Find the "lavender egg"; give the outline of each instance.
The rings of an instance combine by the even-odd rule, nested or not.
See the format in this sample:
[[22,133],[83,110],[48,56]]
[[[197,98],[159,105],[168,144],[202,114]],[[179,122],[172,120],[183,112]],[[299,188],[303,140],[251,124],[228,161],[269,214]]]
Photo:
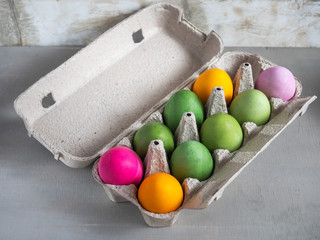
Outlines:
[[271,97],[276,98],[280,98],[284,101],[288,101],[293,97],[295,93],[296,87],[295,79],[292,73],[286,68],[279,66],[275,66],[267,69],[260,73],[255,83],[255,88],[261,91],[270,99]]

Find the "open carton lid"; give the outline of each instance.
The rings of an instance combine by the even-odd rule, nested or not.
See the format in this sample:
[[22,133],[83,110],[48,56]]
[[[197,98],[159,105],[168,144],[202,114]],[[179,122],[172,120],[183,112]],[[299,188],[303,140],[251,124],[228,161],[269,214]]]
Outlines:
[[222,39],[213,31],[207,35],[200,31],[184,18],[182,10],[166,3],[158,3],[150,6],[134,14],[103,34],[60,66],[39,80],[17,98],[15,102],[15,110],[23,120],[30,136],[35,138],[54,154],[55,158],[74,168],[85,167],[103,154],[105,150],[116,144],[128,132],[127,128],[138,119],[146,119],[150,113],[149,109],[156,109],[178,89],[187,85],[217,60],[223,49]]

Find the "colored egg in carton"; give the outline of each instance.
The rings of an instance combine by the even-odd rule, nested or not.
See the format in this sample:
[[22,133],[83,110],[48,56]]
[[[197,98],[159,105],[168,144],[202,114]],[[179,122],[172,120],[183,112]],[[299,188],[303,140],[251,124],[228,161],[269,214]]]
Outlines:
[[[296,90],[294,96],[291,101],[285,102],[279,98],[270,98],[271,112],[271,116],[267,124],[259,126],[252,122],[245,122],[242,126],[244,138],[241,148],[231,153],[226,149],[215,149],[212,155],[215,165],[214,171],[211,177],[204,181],[200,181],[194,178],[186,178],[182,183],[184,194],[184,199],[182,204],[177,210],[163,214],[156,213],[148,211],[141,206],[137,197],[138,188],[134,184],[128,185],[119,185],[105,184],[99,176],[98,168],[99,160],[96,161],[92,170],[95,180],[102,185],[111,200],[115,202],[121,202],[130,201],[139,208],[145,221],[149,226],[156,227],[170,226],[176,221],[182,209],[199,209],[207,207],[214,200],[218,200],[221,196],[225,188],[241,171],[246,165],[250,162],[271,142],[274,137],[282,131],[288,123],[299,114],[303,114],[305,108],[295,112],[296,105],[300,105],[313,99],[298,99],[302,91],[302,87],[299,80],[295,79]],[[162,140],[154,140],[150,142],[147,154],[144,160],[144,179],[153,174],[159,172],[170,173],[167,156]],[[176,147],[181,144],[187,141],[200,141],[196,118],[193,112],[184,113],[174,134],[174,138]],[[233,80],[234,92],[234,98],[242,92],[254,88],[254,83],[251,62],[245,62],[240,64]],[[214,87],[205,106],[206,119],[215,113],[228,113],[223,87]],[[270,62],[263,60],[258,56],[239,53],[229,53],[226,59],[230,63],[230,55],[236,54],[234,59],[244,58],[243,60],[253,61],[255,68],[254,73],[260,72],[274,65]],[[136,125],[140,127],[150,122],[157,122],[164,123],[163,118],[163,107],[152,113],[146,121]],[[123,146],[132,149],[133,136],[138,129],[133,126],[133,131],[117,143],[117,146]],[[224,61],[217,64],[217,67],[224,66]],[[192,84],[184,89],[192,90]],[[238,61],[232,61],[234,68]]]

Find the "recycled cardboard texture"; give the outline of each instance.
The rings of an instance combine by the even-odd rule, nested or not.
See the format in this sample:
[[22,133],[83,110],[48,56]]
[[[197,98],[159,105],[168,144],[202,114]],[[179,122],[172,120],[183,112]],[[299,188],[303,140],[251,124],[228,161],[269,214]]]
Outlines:
[[[33,85],[16,100],[15,105],[16,111],[24,120],[28,132],[49,149],[59,159],[69,166],[74,167],[83,167],[88,165],[102,153],[107,145],[121,132],[153,106],[166,96],[195,72],[208,67],[222,50],[221,40],[215,32],[211,32],[208,36],[197,30],[183,18],[182,11],[168,4],[155,4],[138,12],[105,33],[92,43],[56,69],[45,76]],[[51,93],[55,104],[48,108],[41,107],[42,99]]]

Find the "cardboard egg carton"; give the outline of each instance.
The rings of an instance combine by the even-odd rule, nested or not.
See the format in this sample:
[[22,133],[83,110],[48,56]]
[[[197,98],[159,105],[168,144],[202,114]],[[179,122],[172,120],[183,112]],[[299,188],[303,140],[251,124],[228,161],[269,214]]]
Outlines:
[[[184,18],[182,10],[170,4],[160,3],[149,6],[136,13],[103,34],[60,66],[39,80],[18,97],[15,102],[15,110],[24,121],[28,134],[36,139],[54,154],[54,158],[73,168],[85,167],[96,160],[92,169],[94,178],[103,186],[111,200],[118,202],[130,201],[140,209],[147,224],[151,226],[169,226],[175,222],[182,209],[198,209],[207,207],[211,202],[220,198],[225,188],[259,153],[265,149],[276,136],[298,116],[303,114],[311,102],[315,100],[316,96],[300,98],[302,87],[300,81],[296,79],[297,87],[295,97],[286,103],[278,99],[270,99],[273,108],[271,118],[266,125],[257,127],[252,123],[245,123],[243,127],[245,138],[241,148],[232,153],[222,149],[215,151],[213,155],[216,163],[214,173],[208,180],[201,182],[195,179],[186,179],[183,184],[184,192],[184,201],[181,207],[175,211],[167,214],[159,214],[151,213],[142,208],[137,200],[137,189],[134,185],[116,186],[102,183],[97,172],[98,159],[106,150],[118,145],[130,147],[135,132],[149,121],[162,121],[162,114],[165,104],[172,94],[181,89],[191,89],[193,83],[202,72],[210,68],[215,67],[225,70],[234,81],[236,93],[252,87],[260,72],[274,64],[260,56],[243,52],[231,52],[221,55],[223,48],[222,40],[214,30],[207,35],[200,31]],[[161,141],[151,142],[145,164],[145,176],[158,171],[170,171]],[[192,114],[186,112],[175,135],[176,144],[190,139],[199,140]],[[227,111],[218,89],[212,96],[206,108],[209,115],[221,111]]]
[[[193,178],[188,178],[183,181],[184,199],[182,206],[175,211],[165,214],[152,213],[144,209],[140,204],[137,198],[137,187],[132,184],[128,186],[118,186],[104,183],[99,176],[98,169],[99,159],[95,163],[92,170],[95,180],[102,185],[111,200],[115,202],[123,202],[130,201],[139,208],[145,221],[149,226],[156,227],[171,226],[178,218],[180,211],[185,208],[194,209],[207,207],[214,200],[218,200],[222,195],[224,189],[246,165],[254,159],[258,153],[262,151],[282,129],[286,127],[287,123],[279,124],[278,113],[287,104],[280,99],[270,98],[271,110],[271,117],[268,123],[263,126],[258,126],[252,122],[245,122],[242,127],[244,134],[243,146],[238,150],[231,153],[225,149],[216,149],[212,155],[215,162],[215,167],[213,175],[207,180],[201,182]],[[159,172],[170,173],[167,156],[163,144],[161,140],[155,140],[150,143],[147,155],[143,162],[145,171],[144,175],[144,179],[150,175]],[[182,117],[174,136],[176,147],[182,143],[190,140],[199,141],[199,135],[195,115],[191,112],[185,112]],[[251,64],[248,62],[243,62],[239,67],[233,81],[235,90],[234,97],[246,90],[254,88],[254,84]],[[206,118],[217,113],[228,113],[227,105],[225,99],[223,87],[214,87],[205,106]],[[116,146],[123,146],[133,149],[132,145],[134,133],[142,126],[150,122],[159,122],[164,124],[162,116],[163,112],[162,108],[151,114],[147,120],[141,124],[137,124],[138,128],[119,142]],[[300,81],[296,79],[297,90],[294,97],[296,98],[300,95],[302,87]],[[271,67],[273,63],[265,61],[265,68]],[[262,148],[255,148],[258,140],[258,146],[262,146]],[[284,120],[282,116],[280,120]],[[190,90],[190,88],[184,88]]]

